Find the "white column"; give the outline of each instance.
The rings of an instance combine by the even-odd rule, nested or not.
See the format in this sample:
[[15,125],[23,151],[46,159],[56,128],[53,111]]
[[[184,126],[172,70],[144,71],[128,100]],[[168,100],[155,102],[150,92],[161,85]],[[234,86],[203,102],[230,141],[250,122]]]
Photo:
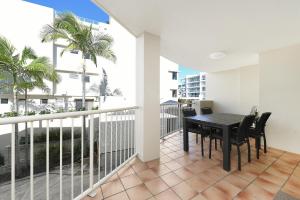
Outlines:
[[160,37],[147,33],[143,33],[140,37],[137,38],[137,45],[136,82],[136,94],[137,98],[136,101],[139,108],[136,117],[136,142],[137,152],[140,159],[145,162],[159,158],[160,152]]

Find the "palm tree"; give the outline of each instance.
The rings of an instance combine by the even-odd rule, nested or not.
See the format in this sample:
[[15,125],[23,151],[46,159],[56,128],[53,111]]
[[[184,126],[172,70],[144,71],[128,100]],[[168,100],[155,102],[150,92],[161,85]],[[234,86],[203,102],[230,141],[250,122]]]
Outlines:
[[82,23],[71,13],[63,13],[58,15],[55,19],[53,25],[48,25],[44,26],[42,32],[41,31],[42,42],[57,41],[55,40],[61,39],[65,41],[67,45],[66,46],[61,53],[61,57],[65,51],[72,51],[74,50],[82,52],[82,102],[83,108],[85,105],[85,95],[86,91],[85,86],[86,62],[87,59],[91,59],[97,68],[97,55],[114,62],[116,61],[116,56],[112,49],[113,39],[109,34],[95,33],[92,28],[92,25],[88,26]]
[[44,57],[40,57],[36,56],[35,52],[29,47],[24,48],[21,53],[17,53],[15,48],[5,37],[0,37],[0,74],[4,74],[4,76],[0,77],[1,81],[0,87],[12,91],[13,95],[13,104],[12,111],[18,113],[18,100],[17,96],[18,94],[27,90],[30,90],[36,87],[41,88],[45,90],[48,88],[43,79],[49,80],[55,82],[59,82],[59,77],[58,75],[50,63],[48,58]]
[[[59,78],[56,72],[51,65],[47,57],[40,57],[36,56],[35,52],[29,47],[24,48],[21,53],[16,52],[16,48],[4,37],[0,37],[0,74],[2,75],[0,78],[0,88],[3,88],[13,93],[13,101],[12,112],[18,115],[18,94],[25,91],[26,97],[27,100],[27,90],[30,90],[36,87],[44,89],[48,89],[43,79],[46,79],[54,82],[58,82]],[[19,166],[18,143],[19,141],[18,136],[18,124],[15,124],[16,133],[15,140],[16,144],[16,149],[17,173],[19,173]],[[25,103],[27,107],[27,103],[25,102]]]

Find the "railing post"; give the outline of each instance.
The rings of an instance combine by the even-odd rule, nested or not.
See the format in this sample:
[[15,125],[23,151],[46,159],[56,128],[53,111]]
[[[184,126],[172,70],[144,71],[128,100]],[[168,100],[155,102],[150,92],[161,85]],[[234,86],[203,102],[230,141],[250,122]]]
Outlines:
[[49,120],[47,120],[46,123],[46,199],[49,200],[49,189],[50,191],[49,184]]
[[94,161],[94,116],[92,113],[90,116],[90,149],[89,147],[90,151],[89,153],[90,155],[90,165],[89,172],[90,170],[89,186],[91,188],[93,188],[93,169],[94,165],[93,167]]
[[62,188],[62,177],[63,179],[62,169],[63,159],[62,161],[63,155],[62,157],[63,153],[62,155],[63,145],[63,127],[62,129],[63,123],[61,118],[60,121],[60,164],[59,168],[60,174],[60,181],[59,179],[60,187],[60,193],[59,197],[60,195],[60,200],[64,199],[61,197],[63,196],[62,191],[63,193]]
[[11,199],[14,200],[15,200],[15,133],[16,135],[15,130],[15,124],[12,124],[11,142]]
[[33,200],[34,198],[34,133],[33,122],[31,122],[30,133],[30,199]]

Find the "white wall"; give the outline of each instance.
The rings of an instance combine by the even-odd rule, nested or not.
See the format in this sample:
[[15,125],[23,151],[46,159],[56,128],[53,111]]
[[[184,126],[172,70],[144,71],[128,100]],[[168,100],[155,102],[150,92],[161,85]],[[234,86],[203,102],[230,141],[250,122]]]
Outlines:
[[260,110],[273,112],[270,118],[270,122],[267,128],[267,140],[270,146],[298,153],[300,153],[300,130],[299,121],[300,105],[299,107],[300,99],[300,94],[299,90],[300,82],[300,45],[299,45],[266,52],[260,54],[260,85],[259,96]]
[[106,70],[108,77],[108,83],[111,90],[118,88],[122,91],[123,95],[122,101],[120,101],[115,107],[126,106],[131,106],[136,104],[136,92],[135,87],[136,81],[135,76],[136,78],[136,38],[123,27],[115,20],[111,17],[108,31],[114,39],[113,49],[117,57],[117,61],[115,64],[109,61],[102,58],[98,59],[98,71],[102,67]]
[[178,90],[178,80],[179,76],[177,73],[177,80],[172,80],[172,73],[170,72],[178,72],[178,64],[171,61],[161,56],[160,59],[160,99],[161,103],[169,100],[173,100],[177,101],[178,98],[173,98],[171,89]]
[[245,114],[250,112],[252,106],[258,105],[258,96],[259,80],[258,65],[250,66],[242,67],[237,69],[218,72],[212,73],[207,73],[207,97],[206,99],[214,101],[214,111],[217,112],[232,113],[236,113]]
[[[52,63],[53,52],[52,43],[41,43],[40,33],[42,28],[45,24],[49,24],[53,22],[53,9],[23,1],[15,0],[1,0],[0,13],[0,35],[8,39],[14,46],[17,50],[17,53],[21,51],[26,46],[33,48],[38,56],[45,56],[49,58]],[[43,93],[39,90],[35,90],[29,93]],[[48,88],[52,89],[52,84],[50,84]]]

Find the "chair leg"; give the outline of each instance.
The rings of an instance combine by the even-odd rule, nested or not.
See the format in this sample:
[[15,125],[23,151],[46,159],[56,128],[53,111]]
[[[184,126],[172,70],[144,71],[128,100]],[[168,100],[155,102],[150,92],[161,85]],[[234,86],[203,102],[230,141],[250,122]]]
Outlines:
[[209,159],[211,159],[211,150],[212,142],[212,138],[209,138]]
[[237,145],[238,161],[238,170],[241,171],[241,154],[239,145]]
[[196,144],[198,144],[198,134],[196,134]]
[[247,140],[248,154],[248,162],[251,162],[251,151],[249,137]]
[[259,140],[260,142],[260,137],[257,138],[256,136],[255,141],[256,139],[255,145],[256,143],[256,158],[259,159],[259,152],[260,148],[259,145],[260,147]]
[[264,153],[267,153],[266,138],[265,133],[264,135],[263,133],[264,145]]
[[201,149],[202,157],[204,157],[204,145],[203,147],[204,143],[203,142],[204,138],[201,134],[200,138],[201,136]]
[[217,150],[217,139],[215,139],[215,150]]

